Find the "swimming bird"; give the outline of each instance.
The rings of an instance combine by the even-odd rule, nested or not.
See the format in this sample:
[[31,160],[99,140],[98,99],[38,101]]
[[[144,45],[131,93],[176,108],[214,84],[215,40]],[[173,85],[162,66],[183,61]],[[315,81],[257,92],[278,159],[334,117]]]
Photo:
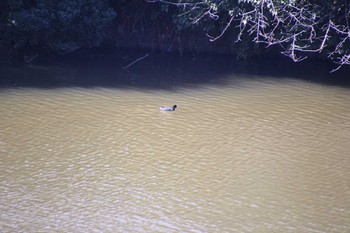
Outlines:
[[177,107],[177,105],[173,105],[172,109],[171,107],[163,106],[161,106],[160,109],[162,111],[175,111],[175,110]]

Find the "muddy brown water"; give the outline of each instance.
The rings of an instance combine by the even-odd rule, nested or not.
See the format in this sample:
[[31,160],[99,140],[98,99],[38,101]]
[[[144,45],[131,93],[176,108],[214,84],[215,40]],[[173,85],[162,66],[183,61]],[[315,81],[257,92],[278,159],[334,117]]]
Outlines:
[[[21,88],[0,90],[0,102],[0,232],[350,232],[350,89],[329,86],[292,79],[270,79],[266,77],[231,82],[229,76],[223,84],[188,85],[171,90],[162,89],[146,90],[135,88],[86,88],[72,87],[51,89]],[[159,112],[159,106],[177,104],[179,108],[174,112]]]

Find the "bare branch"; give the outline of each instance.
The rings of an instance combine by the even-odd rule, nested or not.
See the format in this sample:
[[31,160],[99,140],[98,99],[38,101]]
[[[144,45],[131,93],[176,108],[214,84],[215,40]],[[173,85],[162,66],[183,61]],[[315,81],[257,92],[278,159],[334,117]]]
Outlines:
[[[276,45],[282,48],[282,54],[286,55],[296,62],[300,62],[308,57],[303,54],[310,53],[327,53],[329,59],[339,65],[333,72],[339,69],[344,65],[350,65],[350,27],[349,25],[350,13],[348,0],[338,1],[324,1],[309,3],[309,1],[287,1],[265,0],[238,0],[238,4],[234,4],[235,14],[229,9],[224,9],[218,10],[218,6],[228,1],[201,0],[195,1],[187,0],[183,2],[179,0],[146,0],[150,2],[160,2],[175,5],[184,9],[184,14],[195,13],[191,23],[196,24],[205,18],[209,18],[217,21],[221,12],[227,12],[230,16],[225,26],[217,36],[212,36],[206,33],[212,43],[223,36],[231,26],[238,29],[236,42],[241,41],[242,36],[246,34],[254,36],[253,42],[263,44],[267,47]],[[328,4],[329,12],[325,11],[324,4]]]
[[230,26],[234,18],[234,16],[232,16],[227,24],[219,36],[215,37],[213,37],[207,34],[207,36],[211,38],[210,40],[211,42],[215,41],[223,36],[223,35]]

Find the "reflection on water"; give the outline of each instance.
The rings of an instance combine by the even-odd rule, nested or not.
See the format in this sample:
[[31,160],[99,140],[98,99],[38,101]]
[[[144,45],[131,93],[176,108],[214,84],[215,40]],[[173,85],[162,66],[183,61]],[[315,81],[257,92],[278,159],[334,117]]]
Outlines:
[[[1,100],[0,163],[0,232],[350,232],[350,156],[350,90],[288,79],[281,81],[266,78],[241,80],[227,76],[224,85],[208,84],[192,88],[190,84],[175,90],[146,90],[98,88],[94,89],[76,88],[44,89],[40,90],[28,88],[1,90],[0,95]],[[180,107],[174,112],[159,112],[158,106],[176,104]]]

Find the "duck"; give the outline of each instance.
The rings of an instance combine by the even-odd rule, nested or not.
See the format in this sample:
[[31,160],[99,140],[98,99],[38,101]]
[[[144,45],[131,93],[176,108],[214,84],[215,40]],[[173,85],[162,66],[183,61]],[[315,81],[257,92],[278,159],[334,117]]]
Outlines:
[[175,111],[175,110],[177,107],[177,105],[173,105],[173,107],[161,106],[160,109],[162,111]]

